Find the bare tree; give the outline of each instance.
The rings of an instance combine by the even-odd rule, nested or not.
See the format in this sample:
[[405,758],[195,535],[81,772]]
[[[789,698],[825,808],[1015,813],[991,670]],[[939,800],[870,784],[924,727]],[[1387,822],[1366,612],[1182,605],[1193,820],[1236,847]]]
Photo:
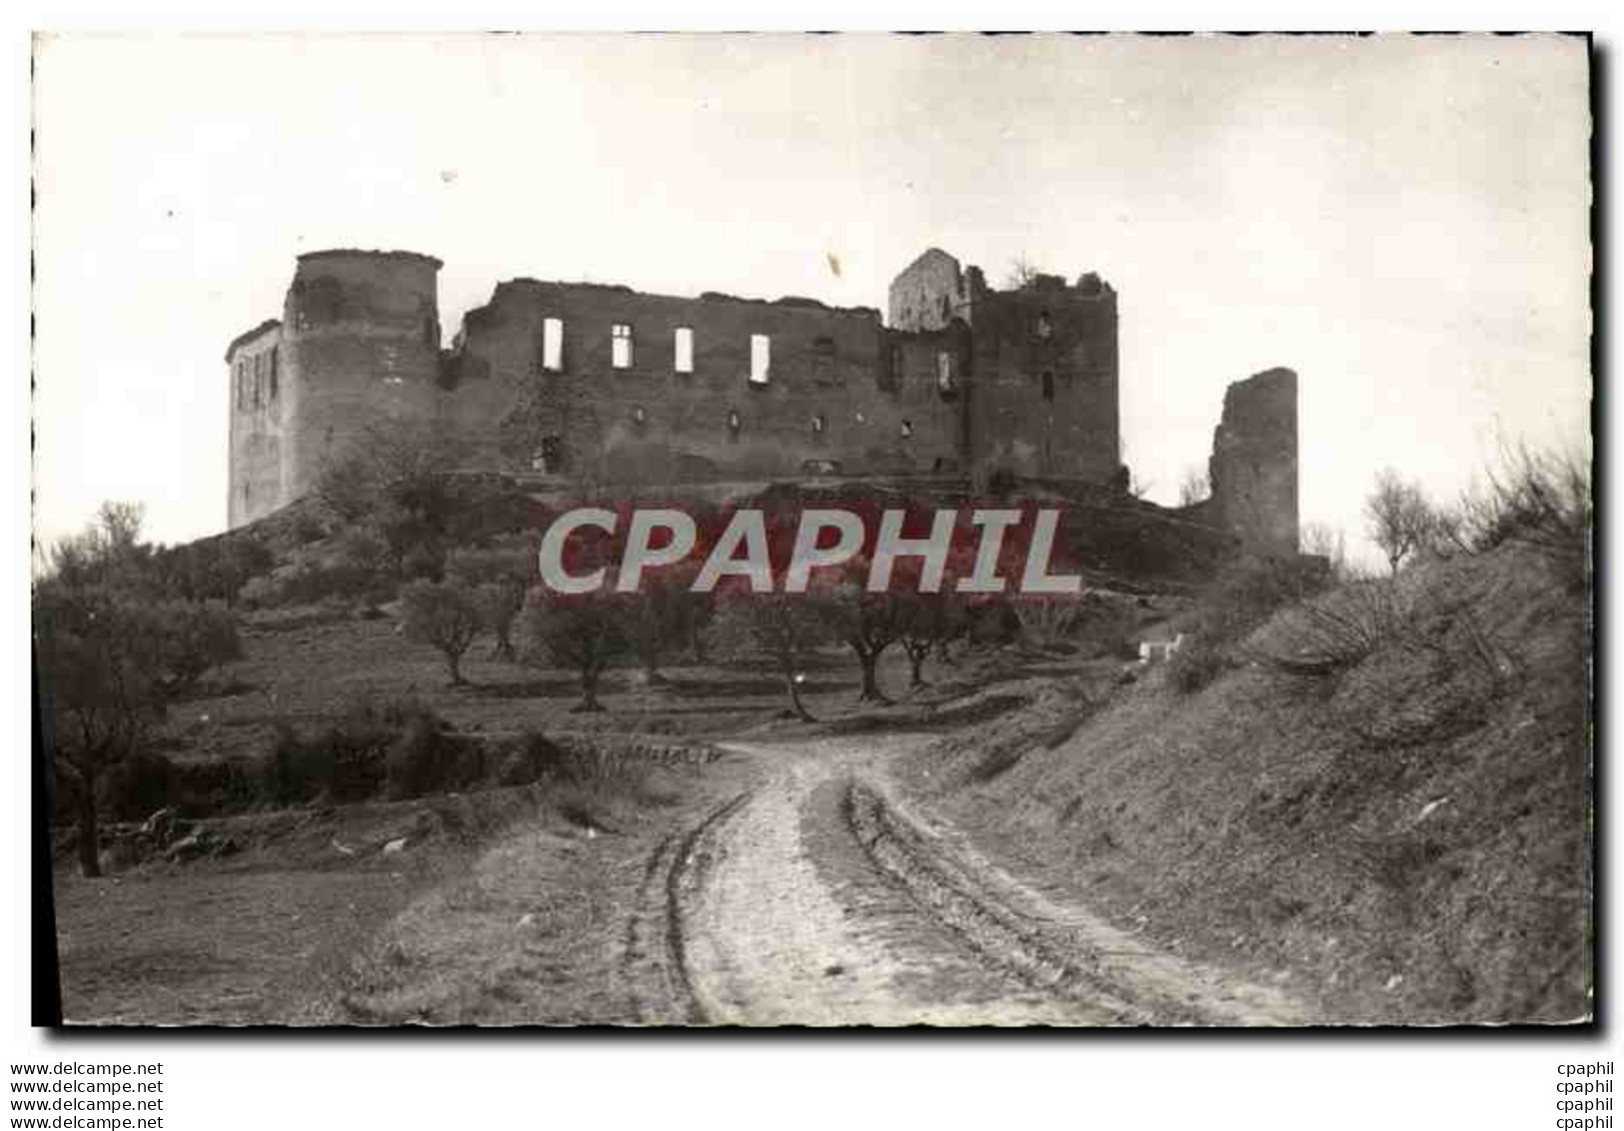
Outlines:
[[1326,523],[1310,522],[1302,525],[1299,542],[1303,553],[1325,558],[1329,565],[1331,576],[1338,581],[1348,580],[1351,573],[1347,559],[1345,537],[1343,531]]
[[1206,501],[1211,495],[1211,487],[1207,471],[1192,466],[1186,470],[1180,480],[1179,487],[1179,505],[1184,508]]
[[946,578],[938,592],[931,593],[905,589],[898,591],[902,624],[900,642],[910,662],[910,688],[917,689],[927,685],[923,677],[923,664],[933,650],[941,662],[950,663],[948,648],[951,642],[961,637],[968,630],[970,615],[970,598],[957,591],[954,579]]
[[609,590],[607,582],[603,589],[580,594],[562,594],[541,585],[530,589],[518,621],[521,660],[534,664],[549,662],[571,668],[579,674],[583,699],[574,711],[593,712],[604,710],[598,699],[598,688],[603,671],[630,646],[625,599]]
[[812,595],[775,592],[758,594],[729,591],[719,594],[716,604],[716,632],[723,641],[742,640],[764,655],[783,682],[793,716],[803,721],[815,721],[802,700],[799,680],[806,662],[819,646],[829,639],[830,627],[826,614],[818,608]]
[[434,646],[445,656],[452,685],[465,684],[460,668],[461,659],[480,628],[480,615],[468,591],[459,583],[418,581],[407,586],[402,592],[405,634],[408,639]]
[[1486,483],[1469,493],[1462,504],[1462,540],[1475,551],[1486,551],[1508,542],[1520,542],[1582,567],[1593,525],[1592,471],[1590,459],[1578,450],[1533,451],[1524,443],[1512,448],[1503,445],[1498,468],[1490,468]]
[[49,572],[64,584],[72,586],[106,583],[130,584],[135,581],[134,575],[151,555],[151,547],[140,541],[144,509],[141,503],[108,501],[99,506],[95,519],[78,534],[62,538],[50,551]]
[[1029,647],[1048,648],[1063,643],[1077,623],[1083,608],[1081,597],[1075,594],[1027,594],[1011,602],[1021,627],[1024,640]]
[[438,574],[443,552],[460,518],[471,508],[461,495],[455,473],[462,450],[441,424],[370,426],[353,439],[343,454],[322,466],[314,492],[327,508],[347,523],[367,526],[387,546],[389,566],[396,575],[403,575],[422,558],[429,564],[411,571]]
[[1396,575],[1403,562],[1425,547],[1433,537],[1436,529],[1434,513],[1418,484],[1403,479],[1391,467],[1378,473],[1375,487],[1364,505],[1371,537],[1386,556],[1392,573]]
[[870,569],[869,559],[862,557],[849,562],[816,600],[836,638],[847,644],[859,661],[862,677],[859,702],[889,702],[877,682],[877,665],[884,652],[902,638],[911,614],[909,602],[898,592],[867,592],[865,581]]
[[97,521],[107,540],[109,551],[114,554],[127,552],[135,547],[139,542],[144,520],[144,505],[138,502],[118,501],[106,501],[98,509]]
[[1040,269],[1030,260],[1026,253],[1022,252],[1012,261],[1004,280],[1004,290],[1018,290],[1030,285],[1041,273]]
[[46,709],[50,717],[57,775],[70,789],[78,811],[78,843],[81,872],[87,877],[100,876],[96,802],[97,782],[104,771],[135,752],[147,739],[153,725],[163,717],[165,703],[160,681],[158,640],[143,610],[119,599],[106,589],[77,590],[51,584],[37,592],[34,604],[36,646]]
[[1130,455],[1128,445],[1124,442],[1119,445],[1118,466],[1112,480],[1112,488],[1137,499],[1145,499],[1154,486],[1154,481],[1145,479],[1131,469],[1129,462]]
[[536,571],[533,555],[526,550],[517,548],[465,549],[452,552],[447,561],[447,575],[467,588],[482,624],[494,636],[493,655],[511,662],[517,657],[511,637],[513,623],[522,607],[526,591]]
[[100,876],[96,786],[106,770],[140,750],[164,715],[168,701],[194,684],[205,670],[241,655],[234,622],[223,609],[176,601],[154,603],[139,593],[121,591],[109,585],[74,586],[52,577],[36,587],[33,604],[35,654],[40,678],[41,704],[49,729],[58,781],[66,782],[78,810],[78,844],[81,869],[86,877]]
[[665,681],[659,670],[661,659],[683,639],[689,607],[686,578],[666,571],[652,571],[642,579],[639,592],[628,600],[627,626],[633,648],[642,666],[645,685],[652,687]]

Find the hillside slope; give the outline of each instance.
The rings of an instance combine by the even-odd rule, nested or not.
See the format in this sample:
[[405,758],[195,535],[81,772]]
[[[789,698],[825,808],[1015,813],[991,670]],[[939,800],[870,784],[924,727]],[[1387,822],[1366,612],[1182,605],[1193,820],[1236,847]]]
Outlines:
[[1057,686],[1026,710],[945,739],[914,758],[904,773],[909,788],[967,829],[985,850],[1062,896],[1080,900],[1181,954],[1241,968],[1318,1002],[1327,1022],[1491,1023],[1571,1021],[1588,1013],[1587,670],[1585,604],[1524,550],[1415,569],[1405,583],[1421,595],[1405,633],[1338,676],[1295,679],[1256,662],[1230,672],[1197,694],[1180,694],[1160,671],[1111,693],[1091,716],[1079,688]]

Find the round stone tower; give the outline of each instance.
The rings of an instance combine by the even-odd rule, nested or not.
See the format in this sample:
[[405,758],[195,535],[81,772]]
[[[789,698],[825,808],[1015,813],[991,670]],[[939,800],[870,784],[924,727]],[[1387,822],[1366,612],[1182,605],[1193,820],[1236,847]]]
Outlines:
[[327,461],[339,455],[368,426],[432,420],[436,410],[440,336],[437,295],[438,258],[406,251],[325,250],[302,254],[285,300],[281,346],[289,398],[283,468],[282,498],[289,501],[311,490]]

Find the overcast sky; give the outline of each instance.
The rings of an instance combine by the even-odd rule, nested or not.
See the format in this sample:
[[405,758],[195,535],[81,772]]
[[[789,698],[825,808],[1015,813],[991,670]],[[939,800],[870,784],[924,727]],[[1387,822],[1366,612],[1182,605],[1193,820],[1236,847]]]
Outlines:
[[1182,472],[1205,463],[1226,383],[1279,364],[1300,373],[1302,517],[1362,534],[1361,501],[1376,470],[1390,463],[1444,497],[1457,493],[1507,439],[1588,444],[1588,116],[1584,41],[1558,38],[692,37],[687,36],[76,36],[43,40],[36,55],[36,533],[48,541],[80,526],[104,498],[144,501],[151,536],[172,542],[223,529],[226,515],[227,341],[280,310],[297,253],[332,246],[411,249],[441,257],[441,316],[447,334],[506,277],[585,279],[668,293],[798,294],[884,309],[888,280],[927,246],[940,246],[999,282],[1018,256],[1051,273],[1101,272],[1119,291],[1125,459],[1158,501],[1174,502]]

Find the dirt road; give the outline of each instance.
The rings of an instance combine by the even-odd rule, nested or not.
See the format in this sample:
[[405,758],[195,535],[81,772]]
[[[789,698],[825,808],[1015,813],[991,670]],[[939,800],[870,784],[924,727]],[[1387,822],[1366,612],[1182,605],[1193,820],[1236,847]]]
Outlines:
[[1080,907],[1057,904],[995,866],[949,830],[937,827],[901,800],[887,767],[923,737],[866,737],[793,743],[734,743],[729,748],[743,758],[738,790],[698,821],[666,839],[650,859],[623,942],[620,966],[638,1018],[645,1023],[768,1025],[1272,1025],[1312,1021],[1305,1008],[1280,992],[1155,951]]

